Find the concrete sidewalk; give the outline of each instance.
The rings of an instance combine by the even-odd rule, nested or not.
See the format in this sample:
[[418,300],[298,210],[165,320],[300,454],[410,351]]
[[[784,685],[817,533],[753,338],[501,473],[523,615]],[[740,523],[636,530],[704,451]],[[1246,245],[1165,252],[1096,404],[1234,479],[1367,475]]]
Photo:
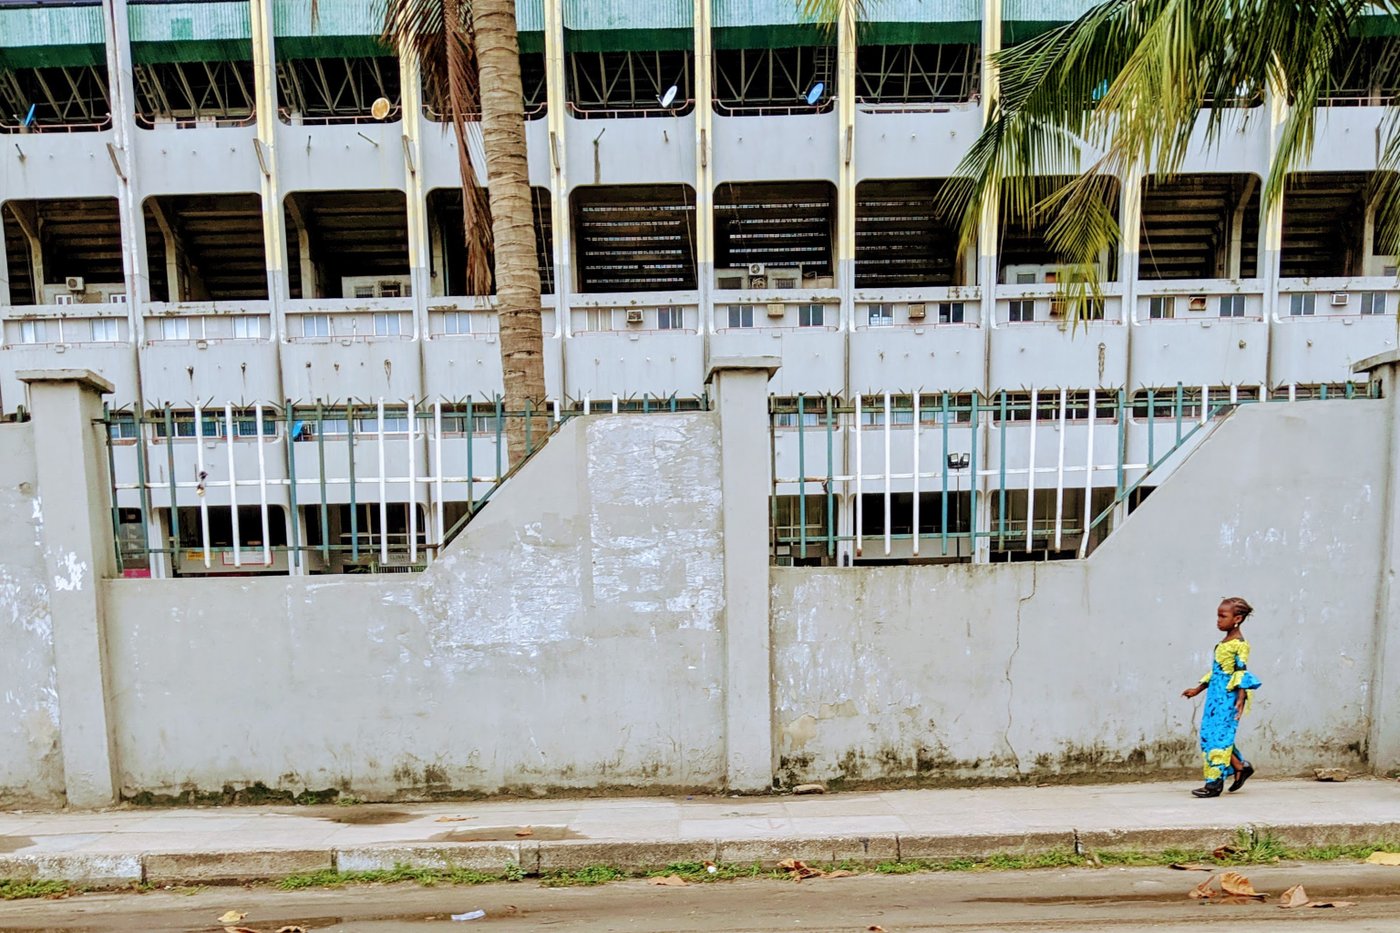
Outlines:
[[515,864],[530,873],[603,863],[628,868],[659,867],[676,861],[771,862],[790,857],[816,862],[965,857],[1066,848],[1207,849],[1231,840],[1240,826],[1260,827],[1293,846],[1400,840],[1400,782],[1360,779],[1340,784],[1254,780],[1241,794],[1202,801],[1189,796],[1190,783],[889,791],[794,797],[568,798],[428,804],[178,809],[129,809],[76,813],[0,813],[0,878],[62,880],[88,885],[258,880],[323,869],[356,870],[391,868],[397,864],[500,872]]

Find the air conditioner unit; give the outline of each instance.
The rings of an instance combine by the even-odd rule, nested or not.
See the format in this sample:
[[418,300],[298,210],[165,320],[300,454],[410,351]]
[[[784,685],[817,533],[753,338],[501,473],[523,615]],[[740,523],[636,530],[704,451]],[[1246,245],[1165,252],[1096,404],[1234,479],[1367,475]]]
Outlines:
[[735,272],[727,274],[717,274],[716,279],[716,287],[720,290],[741,290],[746,286],[747,276],[742,272]]
[[1330,303],[1332,307],[1344,307],[1348,305],[1349,301],[1349,295],[1344,292],[1336,292],[1331,294]]
[[108,301],[112,304],[128,304],[128,298],[125,293],[114,293],[108,296]]
[[910,303],[908,306],[908,318],[912,321],[924,320],[926,318],[927,308],[925,303]]
[[625,314],[625,322],[629,325],[639,325],[643,323],[643,311],[640,309],[628,309]]
[[770,281],[770,287],[774,289],[796,289],[801,281],[801,275],[799,270],[792,270],[780,273],[776,271],[772,272],[769,277]]
[[1208,310],[1207,301],[1207,297],[1202,295],[1192,295],[1188,300],[1188,310],[1194,312],[1203,312]]
[[73,305],[75,300],[74,295],[70,294],[59,294],[54,296],[54,304],[63,305]]
[[751,276],[761,276],[765,275],[766,269],[766,265],[763,263],[750,263],[748,266],[748,274]]
[[71,292],[81,292],[85,290],[85,279],[81,276],[67,276],[65,279],[65,287]]
[[767,305],[767,316],[770,318],[781,318],[785,316],[786,312],[786,306],[780,302],[769,302]]
[[764,290],[768,288],[768,281],[765,275],[750,275],[747,283],[747,287],[752,290]]

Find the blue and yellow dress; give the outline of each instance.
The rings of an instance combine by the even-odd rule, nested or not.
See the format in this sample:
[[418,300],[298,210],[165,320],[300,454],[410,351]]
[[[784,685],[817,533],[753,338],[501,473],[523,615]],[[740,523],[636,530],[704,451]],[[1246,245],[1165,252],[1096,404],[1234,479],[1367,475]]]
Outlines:
[[1240,639],[1216,644],[1211,671],[1200,681],[1207,686],[1206,699],[1201,721],[1200,738],[1204,762],[1204,777],[1207,782],[1221,781],[1235,772],[1230,763],[1232,754],[1243,762],[1246,758],[1236,747],[1236,734],[1239,722],[1235,715],[1234,689],[1246,690],[1245,713],[1249,710],[1253,690],[1262,684],[1247,668],[1250,647],[1247,641]]

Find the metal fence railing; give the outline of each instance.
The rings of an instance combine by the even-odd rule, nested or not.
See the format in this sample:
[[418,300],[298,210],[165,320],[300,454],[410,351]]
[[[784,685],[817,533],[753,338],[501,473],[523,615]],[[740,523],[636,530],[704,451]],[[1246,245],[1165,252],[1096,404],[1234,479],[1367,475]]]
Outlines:
[[830,395],[772,399],[771,404],[773,494],[770,499],[771,552],[774,563],[849,563],[857,561],[1006,560],[1086,556],[1130,509],[1237,405],[1263,402],[1375,397],[1374,383],[1266,388],[1259,386],[1151,387],[1130,393],[1122,389],[1033,389],[984,396],[976,393],[859,393],[848,401]]
[[[422,569],[481,511],[501,484],[567,420],[587,413],[659,413],[708,408],[708,398],[648,397],[550,401],[543,411],[507,410],[500,398],[354,403],[336,406],[296,404],[196,405],[188,409],[107,409],[104,413],[118,560],[124,575],[300,572],[377,572]],[[527,457],[518,463],[508,461],[506,434],[512,424],[524,426]]]

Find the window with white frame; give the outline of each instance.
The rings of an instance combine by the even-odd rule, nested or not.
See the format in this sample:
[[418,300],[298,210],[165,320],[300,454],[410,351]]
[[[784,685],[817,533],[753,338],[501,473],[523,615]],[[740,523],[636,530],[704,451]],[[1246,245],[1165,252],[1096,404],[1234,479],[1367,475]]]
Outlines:
[[1219,298],[1219,316],[1223,318],[1232,317],[1243,317],[1245,310],[1245,295],[1226,295]]
[[1149,319],[1156,320],[1171,319],[1175,318],[1175,296],[1154,296],[1149,298]]
[[955,323],[960,324],[965,322],[965,302],[939,302],[939,324],[948,324]]
[[1360,314],[1365,315],[1382,315],[1386,313],[1387,296],[1385,292],[1369,291],[1361,293],[1361,307]]
[[47,322],[42,320],[27,320],[20,322],[20,342],[24,344],[37,344],[47,342]]
[[685,328],[683,309],[676,307],[659,307],[657,311],[657,330],[681,330]]
[[376,312],[374,316],[374,330],[375,336],[383,337],[384,336],[397,337],[402,335],[403,321],[403,314],[399,312]]
[[323,314],[306,314],[301,316],[302,338],[320,338],[329,337],[331,332],[329,315]]
[[1290,296],[1290,316],[1310,316],[1315,314],[1316,295],[1312,293],[1295,293]]
[[451,311],[444,314],[444,325],[443,334],[452,336],[469,335],[471,331],[470,312],[462,311]]
[[182,341],[191,339],[190,318],[172,317],[161,318],[161,332],[163,340],[172,341]]
[[824,327],[826,323],[825,317],[826,309],[824,305],[818,304],[805,304],[798,307],[798,321],[800,327]]
[[98,318],[90,320],[90,338],[93,343],[114,343],[120,341],[119,319],[114,318]]
[[867,314],[868,327],[884,327],[893,326],[894,321],[892,305],[887,303],[869,304]]
[[752,328],[754,324],[754,305],[730,305],[727,310],[728,328]]
[[1035,318],[1035,303],[1033,299],[1018,299],[1009,301],[1009,312],[1008,319],[1010,323],[1034,322]]
[[239,315],[232,317],[232,332],[235,339],[251,340],[263,339],[265,335],[263,326],[265,319],[259,315]]
[[609,308],[587,308],[580,312],[582,319],[582,330],[589,332],[604,332],[612,330],[613,311]]

